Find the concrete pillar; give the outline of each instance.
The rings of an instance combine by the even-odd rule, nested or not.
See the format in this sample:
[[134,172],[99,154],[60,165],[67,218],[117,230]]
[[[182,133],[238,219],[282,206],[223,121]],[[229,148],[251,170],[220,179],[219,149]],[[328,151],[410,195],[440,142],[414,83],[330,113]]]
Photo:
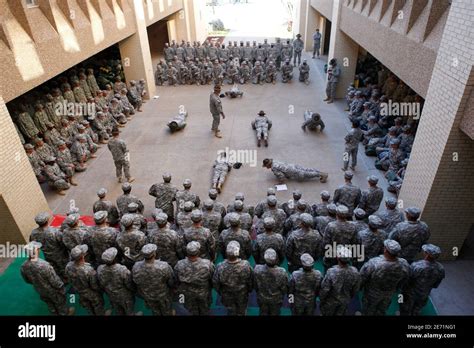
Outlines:
[[431,230],[430,242],[438,245],[443,249],[442,259],[455,259],[474,221],[474,141],[460,130],[461,121],[473,123],[474,97],[472,92],[474,84],[474,46],[465,45],[463,37],[457,34],[469,31],[470,22],[474,16],[474,9],[469,0],[452,1],[452,3],[438,51],[415,141],[399,198],[404,207],[417,206],[422,209],[421,219],[427,223]]
[[308,0],[306,0],[306,7],[307,5],[306,14],[306,19],[305,23],[304,32],[302,33],[305,44],[305,51],[309,51],[312,52],[313,48],[313,38],[312,38],[316,28],[318,28],[322,34],[320,23],[321,21],[321,17],[317,11],[311,6],[311,2]]
[[348,36],[340,30],[340,12],[343,0],[333,0],[333,9],[332,13],[330,43],[328,59],[336,58],[341,69],[341,75],[338,84],[336,94],[336,98],[344,98],[348,85],[354,81],[355,72],[356,70],[359,46]]
[[29,240],[29,236],[32,229],[36,226],[34,218],[39,212],[50,210],[27,157],[15,128],[12,120],[4,101],[0,95],[0,243],[3,244],[7,241],[16,244],[21,244]]
[[127,82],[131,80],[137,80],[144,78],[146,81],[147,99],[155,94],[156,87],[154,83],[154,76],[151,56],[146,25],[145,16],[143,5],[143,1],[139,0],[133,0],[133,4],[136,28],[137,28],[136,33],[127,38],[119,43],[119,46],[124,72]]

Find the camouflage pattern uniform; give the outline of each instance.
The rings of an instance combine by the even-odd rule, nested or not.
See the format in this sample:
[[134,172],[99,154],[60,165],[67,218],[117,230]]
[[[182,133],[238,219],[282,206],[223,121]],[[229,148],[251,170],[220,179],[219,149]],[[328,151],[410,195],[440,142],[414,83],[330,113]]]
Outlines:
[[127,145],[123,139],[113,138],[109,140],[107,145],[109,150],[111,151],[114,162],[116,169],[116,177],[121,180],[122,178],[122,169],[125,176],[127,180],[131,178],[130,169],[130,162],[129,162]]
[[95,213],[99,211],[106,211],[107,213],[107,220],[108,224],[113,226],[117,224],[119,221],[119,212],[117,208],[113,202],[102,198],[98,199],[93,205],[93,212]]
[[266,250],[270,249],[274,249],[278,257],[277,264],[281,264],[285,257],[285,242],[282,235],[274,232],[275,225],[275,221],[272,217],[268,217],[264,219],[263,224],[265,231],[264,233],[258,234],[253,249],[253,253],[254,259],[256,264],[265,264],[264,255]]
[[176,202],[176,213],[180,211],[183,211],[185,202],[189,201],[193,203],[195,208],[199,208],[200,206],[200,199],[198,195],[190,191],[191,185],[191,183],[188,179],[184,181],[186,186],[184,190],[181,190],[177,191],[175,196]]
[[209,199],[204,202],[203,207],[203,227],[208,228],[213,236],[215,240],[218,240],[222,222],[222,218],[221,214],[213,209],[214,207],[213,201]]
[[299,165],[286,163],[277,161],[273,161],[271,170],[278,180],[282,181],[286,179],[301,181],[314,179],[318,179],[323,180],[324,176],[328,177],[326,173],[323,173],[318,170],[314,168],[306,168]]
[[[112,308],[115,309],[118,315],[133,315],[134,311],[135,297],[134,292],[135,290],[130,270],[126,267],[118,263],[112,263],[117,253],[117,249],[113,248],[109,248],[104,253],[102,258],[105,263],[98,267],[97,272],[99,283],[109,297]],[[104,254],[107,256],[104,258]]]
[[396,225],[400,222],[403,222],[405,219],[403,212],[399,211],[397,207],[397,200],[394,198],[389,198],[386,202],[386,207],[385,211],[378,212],[376,215],[382,219],[382,227],[386,232],[391,232]]
[[[96,226],[89,227],[89,232],[87,238],[87,243],[90,247],[95,261],[99,264],[103,263],[101,257],[104,251],[112,247],[116,247],[116,241],[118,233],[117,229],[107,226],[100,226],[96,225]],[[108,215],[104,214],[105,211],[100,211],[94,214],[94,219],[97,224],[105,222]]]
[[[359,187],[354,185],[350,182],[346,182],[346,183],[335,190],[333,198],[333,203],[340,205],[345,205],[349,210],[349,215],[352,215],[354,210],[358,205],[360,201],[362,193]],[[352,173],[347,171],[344,177],[352,179]]]
[[116,239],[117,246],[120,251],[123,258],[122,262],[127,268],[131,269],[134,263],[141,260],[141,251],[142,247],[146,244],[146,236],[142,231],[138,230],[134,223],[134,218],[131,216],[124,215],[121,220],[124,230],[119,232]]
[[[384,194],[383,189],[377,186],[370,186],[368,189],[363,191],[361,197],[360,203],[359,203],[358,207],[365,210],[368,217],[373,214],[378,210]],[[369,179],[373,180],[378,179],[375,177],[371,176]]]
[[229,221],[231,227],[222,231],[219,237],[218,248],[223,255],[225,255],[227,244],[231,241],[237,241],[240,245],[240,253],[239,257],[245,260],[249,259],[252,253],[251,239],[248,231],[244,230],[240,228],[240,217],[235,213],[231,213],[232,215]]
[[316,307],[316,296],[318,296],[320,291],[322,276],[318,270],[313,269],[314,259],[308,254],[302,254],[300,263],[304,266],[291,274],[289,285],[289,294],[293,296],[292,311],[293,315],[313,315]]
[[185,230],[182,238],[184,246],[193,241],[199,242],[200,246],[200,257],[204,259],[214,260],[216,255],[216,245],[214,238],[209,229],[202,227],[203,226],[197,227],[192,226]]
[[171,229],[170,228],[167,222],[167,216],[163,213],[161,213],[154,215],[157,226],[148,231],[147,242],[157,245],[156,258],[169,263],[173,268],[179,260],[183,258],[183,250],[182,241],[177,232]]

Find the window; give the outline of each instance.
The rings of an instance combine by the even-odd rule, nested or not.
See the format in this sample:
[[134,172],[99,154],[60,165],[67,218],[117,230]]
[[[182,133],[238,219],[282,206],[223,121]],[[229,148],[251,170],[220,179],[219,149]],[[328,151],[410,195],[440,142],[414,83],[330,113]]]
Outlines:
[[26,4],[27,7],[29,8],[38,7],[38,5],[37,0],[25,0]]

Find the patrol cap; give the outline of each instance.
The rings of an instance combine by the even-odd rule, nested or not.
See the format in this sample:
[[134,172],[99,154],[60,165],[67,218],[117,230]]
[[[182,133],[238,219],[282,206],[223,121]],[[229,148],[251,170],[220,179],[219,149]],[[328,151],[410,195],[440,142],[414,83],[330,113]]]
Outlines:
[[187,201],[185,202],[183,207],[184,211],[188,212],[191,211],[194,207],[194,203],[190,201]]
[[356,91],[355,94],[355,96],[362,96],[362,92],[360,91]]
[[28,143],[24,145],[24,148],[28,150],[29,149],[34,149],[34,146],[32,144]]
[[152,215],[156,223],[160,224],[158,225],[166,224],[168,219],[168,215],[160,210],[156,210],[158,211],[154,211]]
[[[77,134],[75,138],[77,140],[86,140],[86,137],[85,136],[81,134]],[[81,125],[78,125],[77,128],[80,129]],[[82,127],[83,129],[83,126]]]
[[360,208],[356,208],[354,211],[354,213],[355,217],[361,219],[365,218],[366,214],[365,210],[364,210]]
[[389,128],[389,133],[396,133],[397,131],[397,127],[393,126]]
[[411,217],[416,218],[418,218],[421,214],[421,209],[420,209],[416,207],[409,207],[405,209],[405,213]]
[[276,195],[276,191],[275,188],[271,187],[267,189],[267,196],[271,196],[272,194],[272,196]]
[[441,249],[437,246],[433,244],[425,244],[422,246],[422,250],[429,255],[434,259],[436,259],[440,256],[441,252]]
[[237,241],[233,240],[227,244],[226,251],[227,256],[239,256],[240,250],[240,245]]
[[102,260],[106,263],[108,264],[113,262],[115,259],[118,253],[118,251],[115,247],[111,247],[104,251],[102,255]]
[[313,267],[314,263],[314,259],[313,258],[310,254],[306,253],[305,253],[301,255],[300,260],[303,267]]
[[155,255],[155,253],[157,249],[157,245],[155,244],[150,243],[145,245],[144,245],[141,250],[141,254],[147,259],[148,259]]
[[274,218],[270,217],[265,217],[263,223],[265,229],[273,229],[275,226],[275,222]]
[[378,178],[378,177],[374,175],[371,175],[367,177],[368,182],[372,184],[377,184],[379,179]]
[[[85,130],[85,129],[84,125],[80,124],[79,124],[75,127],[79,130]],[[76,137],[76,138],[80,139],[77,137]]]
[[230,225],[235,226],[239,225],[240,223],[240,215],[236,213],[230,213],[229,216],[229,221]]
[[294,199],[295,199],[299,200],[302,196],[302,194],[300,190],[294,190],[292,194]]
[[385,200],[387,206],[393,209],[397,206],[397,199],[393,197],[390,197]]
[[107,190],[104,188],[100,188],[97,192],[97,196],[101,198],[105,197],[107,193]]
[[58,148],[59,146],[63,146],[67,144],[62,140],[58,140],[57,144]]
[[352,251],[348,248],[344,246],[339,244],[336,248],[336,256],[340,261],[345,262],[349,262],[352,257]]
[[270,206],[276,206],[277,204],[277,198],[273,195],[271,195],[267,197],[267,204]]
[[351,171],[345,171],[344,174],[344,178],[348,180],[351,180],[353,177],[353,172]]
[[185,179],[183,183],[183,185],[186,189],[187,188],[191,187],[192,183],[190,179]]
[[350,95],[348,96],[354,96],[355,95],[355,91],[354,90],[350,90],[348,94]]
[[336,212],[338,216],[347,217],[349,214],[349,210],[347,206],[340,204],[342,205],[338,205],[337,208]]
[[208,193],[209,197],[213,199],[217,198],[218,194],[217,190],[213,188],[211,189],[210,189]]
[[324,190],[322,191],[321,191],[320,195],[322,199],[327,200],[331,199],[330,198],[330,193],[328,191]]
[[138,205],[138,204],[134,202],[130,202],[132,203],[129,203],[127,207],[129,212],[131,212],[132,213],[137,211],[139,206]]
[[132,187],[132,185],[128,182],[122,184],[122,191],[125,193],[127,193],[131,191]]
[[276,251],[272,248],[270,248],[266,250],[264,254],[264,260],[269,264],[275,264],[277,261],[277,255]]
[[78,245],[74,247],[71,251],[70,255],[71,259],[72,260],[74,261],[78,259],[82,256],[86,254],[88,250],[88,246],[85,244],[81,244],[83,245]]
[[171,181],[172,175],[170,173],[166,173],[162,175],[163,180],[166,182],[167,182]]
[[370,123],[370,121],[374,122],[378,119],[374,116],[369,116],[368,120]]
[[214,204],[213,200],[209,199],[208,199],[204,201],[203,206],[206,210],[210,210],[213,209]]
[[65,220],[66,224],[71,227],[78,223],[80,216],[79,214],[70,214]]
[[47,223],[49,221],[50,215],[48,212],[41,212],[35,216],[35,222],[39,225],[43,225]]
[[313,219],[312,215],[311,215],[307,213],[302,213],[299,217],[300,221],[306,226],[309,227],[313,226]]
[[244,205],[242,201],[240,200],[235,200],[234,203],[234,209],[237,211],[242,211],[244,207]]
[[297,204],[297,209],[302,210],[306,210],[307,206],[308,208],[308,204],[305,200],[301,199],[300,199]]
[[108,213],[109,212],[101,210],[103,211],[97,211],[94,215],[94,220],[96,224],[99,224],[105,221],[108,215]]
[[245,198],[244,193],[240,192],[238,192],[235,196],[235,200],[239,200],[244,201]]
[[196,223],[202,221],[202,212],[199,210],[193,210],[191,214],[191,221]]
[[134,217],[129,214],[124,214],[126,215],[123,215],[120,221],[122,225],[126,228],[132,226],[132,225],[134,221]]
[[67,217],[68,216],[72,214],[78,214],[79,212],[79,208],[77,207],[71,207],[67,213]]
[[391,145],[399,145],[400,143],[400,139],[396,138],[395,139],[391,139],[390,144]]
[[386,239],[384,242],[385,249],[393,256],[397,256],[400,252],[401,251],[401,247],[399,243],[397,241],[390,239]]
[[368,219],[368,225],[372,228],[378,229],[379,228],[382,226],[383,222],[380,217],[379,217],[375,215],[370,215]]
[[195,241],[192,241],[188,243],[186,247],[186,251],[188,256],[195,256],[199,255],[200,249],[201,246],[199,242]]
[[335,215],[337,212],[337,208],[336,204],[332,203],[328,204],[327,207],[328,213]]
[[46,122],[45,124],[48,128],[52,128],[55,126],[50,122]]
[[44,160],[44,162],[48,163],[50,162],[54,162],[56,159],[56,157],[52,156],[47,156]]
[[82,120],[80,123],[85,126],[88,125],[89,125],[89,121],[85,120]]
[[36,241],[32,241],[25,245],[24,249],[28,254],[30,256],[34,256],[34,252],[36,249],[40,249],[42,247],[42,243]]

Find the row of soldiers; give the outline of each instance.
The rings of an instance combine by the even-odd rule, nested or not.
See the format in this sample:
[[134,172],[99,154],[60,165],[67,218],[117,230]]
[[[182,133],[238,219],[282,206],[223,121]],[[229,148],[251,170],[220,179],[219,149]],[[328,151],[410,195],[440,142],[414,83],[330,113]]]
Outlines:
[[[172,301],[179,301],[193,315],[209,314],[211,289],[215,288],[231,315],[244,315],[250,292],[255,289],[261,314],[277,315],[287,294],[294,314],[313,314],[319,295],[322,315],[344,315],[349,303],[359,289],[364,290],[362,310],[365,315],[384,315],[394,294],[401,289],[404,300],[400,306],[403,314],[417,314],[426,303],[431,289],[438,286],[444,275],[444,270],[436,260],[440,253],[439,247],[427,243],[430,229],[419,218],[421,211],[413,207],[405,210],[407,222],[393,199],[387,199],[385,211],[368,215],[361,207],[352,211],[343,203],[354,189],[348,182],[336,190],[332,203],[328,192],[322,191],[322,202],[309,206],[298,191],[294,192],[292,200],[279,204],[274,189],[267,190],[267,197],[253,208],[244,203],[244,195],[240,193],[227,208],[217,200],[217,190],[210,190],[208,199],[202,205],[198,196],[191,191],[191,182],[186,180],[182,191],[172,186],[170,175],[165,175],[163,183],[153,185],[148,193],[157,198],[152,223],[143,217],[143,203],[131,193],[131,184],[123,184],[124,194],[117,199],[117,206],[106,198],[106,189],[98,190],[99,200],[93,205],[95,226],[87,227],[82,224],[77,209],[71,210],[60,229],[49,226],[49,213],[40,213],[36,219],[39,227],[31,233],[31,241],[41,244],[46,261],[29,260],[22,268],[23,278],[34,285],[53,313],[67,314],[64,282],[69,282],[79,295],[81,303],[92,314],[104,314],[103,291],[107,294],[118,314],[134,314],[135,293],[141,296],[156,315],[170,315]],[[321,258],[326,270],[325,277],[312,266]],[[215,268],[214,263],[219,253],[228,258]],[[280,266],[286,257],[291,278]],[[424,260],[414,261],[421,249],[425,252]],[[248,261],[252,255],[257,265],[252,269]],[[62,285],[51,288],[52,283]],[[370,189],[363,194],[368,197]],[[51,276],[53,281],[45,283]]]
[[[298,57],[299,81],[308,84],[310,67],[305,59],[301,64],[301,55],[303,44],[299,34],[291,46],[289,42],[285,45],[281,45],[278,38],[276,44],[268,44],[266,38],[264,43],[257,46],[255,41],[253,48],[248,41],[245,47],[242,41],[240,48],[235,41],[233,47],[231,41],[227,47],[212,44],[207,41],[202,45],[198,42],[193,45],[183,42],[179,47],[173,42],[171,46],[167,43],[164,50],[165,60],[161,60],[156,66],[155,75],[155,84],[161,86],[166,82],[170,85],[187,84],[206,85],[212,82],[217,85],[221,85],[225,80],[230,84],[244,84],[250,82],[256,84],[271,83],[276,84],[278,71],[281,71],[281,79],[283,83],[289,82],[293,77],[293,70]],[[294,52],[295,53],[293,64],[290,63]]]
[[96,153],[101,144],[106,144],[110,142],[109,147],[117,147],[119,128],[124,127],[134,114],[141,111],[142,98],[146,92],[144,79],[138,82],[131,80],[129,88],[118,76],[113,85],[107,84],[104,90],[99,88],[92,69],[87,69],[87,75],[80,69],[77,76],[73,73],[68,76],[59,77],[56,82],[57,86],[47,93],[39,95],[34,102],[34,111],[31,103],[21,103],[14,107],[12,114],[18,132],[33,170],[39,182],[46,182],[60,194],[64,195],[66,190],[72,185],[77,185],[73,178],[75,172],[82,172],[86,170],[88,160],[96,157]]

